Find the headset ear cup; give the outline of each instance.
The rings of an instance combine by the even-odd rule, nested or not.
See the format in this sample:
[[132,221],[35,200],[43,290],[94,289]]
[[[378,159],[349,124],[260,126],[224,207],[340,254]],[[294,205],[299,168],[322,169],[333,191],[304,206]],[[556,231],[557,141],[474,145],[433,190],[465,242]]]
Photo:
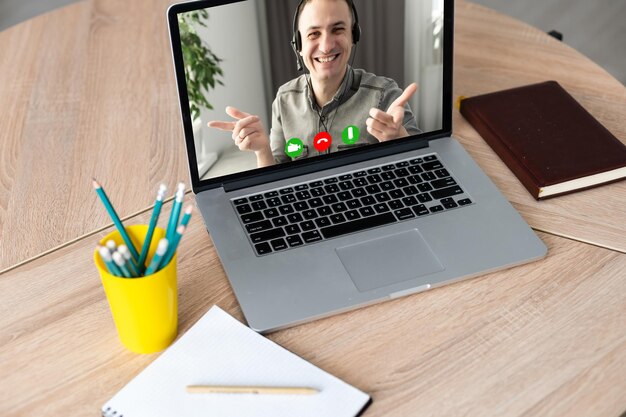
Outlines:
[[352,34],[353,44],[355,44],[359,42],[361,33],[361,29],[359,24],[358,23],[354,25],[352,29]]

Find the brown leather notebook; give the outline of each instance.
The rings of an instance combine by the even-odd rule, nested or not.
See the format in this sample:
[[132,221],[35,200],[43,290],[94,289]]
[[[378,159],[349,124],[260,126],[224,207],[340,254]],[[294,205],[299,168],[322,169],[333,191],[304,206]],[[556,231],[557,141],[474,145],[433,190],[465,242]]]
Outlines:
[[460,104],[460,112],[471,124],[507,165],[536,199],[542,199],[575,191],[626,178],[626,146],[604,127],[555,81],[540,83],[463,99]]

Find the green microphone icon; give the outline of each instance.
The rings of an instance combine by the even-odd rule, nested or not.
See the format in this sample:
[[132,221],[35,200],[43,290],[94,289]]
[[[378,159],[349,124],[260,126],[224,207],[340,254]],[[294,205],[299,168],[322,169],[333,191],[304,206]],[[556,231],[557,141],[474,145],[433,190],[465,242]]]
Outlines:
[[355,125],[350,125],[345,128],[342,133],[342,140],[344,143],[349,145],[357,142],[359,138],[359,132],[360,134],[358,127],[354,126]]

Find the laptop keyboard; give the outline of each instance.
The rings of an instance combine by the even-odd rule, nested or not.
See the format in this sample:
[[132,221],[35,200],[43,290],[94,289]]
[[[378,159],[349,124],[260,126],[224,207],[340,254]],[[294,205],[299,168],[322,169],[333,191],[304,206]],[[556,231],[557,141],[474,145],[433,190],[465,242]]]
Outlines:
[[442,212],[471,204],[471,200],[436,155],[432,154],[418,158],[413,158],[391,164],[385,164],[365,170],[361,170],[238,198],[231,200],[258,256],[265,255],[384,225]]

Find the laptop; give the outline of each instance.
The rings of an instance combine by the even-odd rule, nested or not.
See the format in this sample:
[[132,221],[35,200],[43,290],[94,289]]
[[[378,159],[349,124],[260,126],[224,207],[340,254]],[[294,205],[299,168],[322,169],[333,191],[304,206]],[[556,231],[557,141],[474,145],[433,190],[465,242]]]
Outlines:
[[268,332],[437,287],[542,258],[548,249],[452,135],[453,0],[245,0],[211,0],[174,4],[167,13],[190,175],[196,202],[248,325],[258,332]]

